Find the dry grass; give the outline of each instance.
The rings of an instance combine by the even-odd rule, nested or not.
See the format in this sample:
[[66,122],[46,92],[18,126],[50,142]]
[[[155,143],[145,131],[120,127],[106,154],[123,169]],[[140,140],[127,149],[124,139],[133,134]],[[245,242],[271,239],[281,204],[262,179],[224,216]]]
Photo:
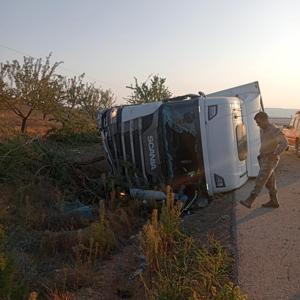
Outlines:
[[[70,177],[71,168],[61,166],[61,161],[64,156],[57,152],[35,145],[39,151],[25,147],[20,148],[18,142],[10,147],[3,149],[3,158],[9,152],[10,160],[1,161],[6,170],[2,175],[5,180],[9,169],[12,175],[3,182],[7,185],[15,175],[22,175],[18,182],[10,183],[15,189],[8,192],[0,210],[0,215],[13,230],[17,227],[21,228],[20,232],[26,233],[23,238],[19,233],[20,241],[13,240],[14,247],[19,244],[24,248],[15,250],[19,254],[23,251],[32,261],[35,270],[39,269],[39,263],[45,264],[55,262],[55,267],[46,267],[47,275],[38,282],[27,282],[30,290],[35,290],[43,296],[47,295],[48,299],[73,299],[72,292],[85,287],[93,287],[96,269],[103,260],[111,256],[120,246],[122,241],[128,238],[134,231],[138,223],[141,212],[141,204],[133,199],[120,199],[114,183],[102,175],[102,182],[106,199],[99,203],[99,217],[96,221],[84,223],[64,217],[59,207],[65,199],[66,189],[76,182],[65,180]],[[148,270],[144,279],[145,288],[149,299],[244,299],[240,294],[239,289],[231,283],[228,277],[228,267],[230,260],[225,249],[212,239],[207,248],[200,248],[192,238],[185,235],[181,229],[181,207],[175,203],[172,191],[168,186],[167,193],[167,200],[161,211],[153,210],[151,221],[144,226],[141,242],[141,247],[147,260]],[[25,178],[23,182],[21,177],[28,173],[20,174],[23,168],[27,170],[32,169],[33,178]],[[32,157],[41,158],[47,162],[48,170],[41,164],[36,164],[32,161]],[[48,287],[45,292],[44,284]],[[22,274],[27,275],[28,270]],[[31,245],[31,240],[35,245]]]
[[[5,156],[7,152],[16,154],[9,163],[6,159],[7,167],[12,167],[11,176],[19,172],[20,178],[17,182],[12,182],[8,179],[1,183],[0,199],[1,203],[0,217],[9,229],[11,235],[8,247],[12,249],[18,265],[20,276],[26,278],[26,285],[29,290],[35,290],[43,295],[46,293],[43,287],[46,283],[51,289],[59,292],[61,297],[68,291],[74,291],[84,287],[89,287],[93,284],[94,270],[99,263],[110,256],[120,246],[119,239],[125,240],[131,234],[136,222],[137,217],[132,210],[137,209],[135,205],[128,205],[127,201],[120,203],[116,196],[106,202],[102,201],[98,207],[95,203],[92,211],[96,214],[99,210],[99,219],[81,221],[64,213],[62,206],[64,202],[64,192],[57,183],[46,176],[39,175],[27,181],[28,177],[21,173],[20,167],[24,166],[23,162],[30,165],[30,159],[25,159],[22,153],[12,152],[11,150],[19,149],[19,143],[3,150]],[[111,202],[115,203],[112,210],[106,207],[111,207]],[[7,173],[3,172],[3,178],[6,179]],[[41,278],[36,278],[41,271]],[[113,195],[109,189],[107,193]],[[26,177],[22,180],[21,176]]]
[[[2,109],[0,112],[0,142],[9,139],[14,136],[18,135],[20,133],[21,123],[21,118],[17,117],[15,113],[9,110]],[[35,111],[32,115],[28,121],[27,128],[27,134],[30,136],[44,136],[50,130],[54,128],[60,128],[61,126],[60,124],[54,121],[50,121],[48,116],[45,120],[43,117],[43,115],[41,112]]]
[[212,238],[208,241],[208,246],[204,248],[197,245],[194,239],[182,233],[180,226],[180,207],[174,204],[174,198],[170,189],[168,189],[167,201],[158,220],[158,215],[157,210],[153,211],[151,222],[145,225],[141,239],[141,247],[147,261],[148,267],[148,272],[143,279],[148,299],[170,299],[174,300],[195,299],[211,299],[234,300],[241,300],[246,298],[240,292],[238,287],[234,286],[230,281],[228,274],[231,261],[225,248]]
[[[66,291],[60,291],[57,289],[56,288],[52,289],[48,288],[47,290],[47,294],[46,299],[49,300],[75,300],[74,294]],[[30,293],[28,300],[36,300],[40,299],[39,295],[36,291]]]
[[56,294],[66,294],[69,292],[74,292],[82,288],[87,287],[93,287],[96,279],[95,272],[90,265],[79,263],[81,264],[76,264],[72,266],[71,265],[67,265],[61,269],[57,270],[55,276],[48,280],[45,285],[46,289],[45,294],[52,294],[48,291],[55,291]]
[[[28,298],[27,291],[36,291],[38,296],[31,292],[31,299],[45,297],[47,294],[49,299],[73,299],[70,291],[93,286],[94,270],[117,249],[121,247],[123,241],[132,234],[137,222],[139,209],[137,203],[120,200],[113,184],[102,182],[100,178],[94,179],[101,183],[88,186],[82,184],[83,180],[74,173],[74,169],[70,162],[65,162],[69,157],[68,152],[73,145],[57,143],[53,140],[35,139],[28,139],[22,136],[12,139],[13,133],[7,129],[6,133],[10,141],[0,144],[0,212],[0,223],[4,223],[10,235],[7,247],[15,258],[19,278],[16,278],[16,285],[24,279],[26,286],[22,299]],[[83,203],[92,207],[96,219],[81,221],[67,215],[63,209],[64,201],[71,201],[78,198],[78,194],[83,197],[78,199]],[[15,130],[20,123],[10,114],[0,115],[1,130],[7,126]],[[106,201],[101,201],[99,207],[95,201],[95,197],[87,197],[84,193],[87,189],[102,198],[99,194],[101,184],[105,186]],[[7,290],[0,298],[11,296],[11,291]],[[40,134],[38,127],[34,133]],[[95,214],[100,211],[98,220]],[[39,120],[35,120],[35,125],[39,124]]]

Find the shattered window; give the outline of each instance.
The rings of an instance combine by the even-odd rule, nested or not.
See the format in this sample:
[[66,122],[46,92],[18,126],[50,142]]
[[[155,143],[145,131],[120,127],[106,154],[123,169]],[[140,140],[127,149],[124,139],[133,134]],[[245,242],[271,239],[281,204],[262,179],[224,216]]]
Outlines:
[[198,105],[198,101],[181,101],[174,103],[165,103],[162,111],[163,125],[163,139],[165,151],[168,177],[171,179],[203,172],[202,161],[202,153],[200,129]]
[[236,136],[237,140],[238,156],[240,161],[246,160],[247,158],[247,137],[246,128],[244,124],[240,124],[236,126]]

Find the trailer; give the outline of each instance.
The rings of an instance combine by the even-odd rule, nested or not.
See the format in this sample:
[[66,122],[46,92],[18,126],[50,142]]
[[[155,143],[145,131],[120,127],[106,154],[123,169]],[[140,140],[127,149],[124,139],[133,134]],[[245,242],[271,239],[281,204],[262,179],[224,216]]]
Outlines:
[[258,82],[251,83],[209,94],[191,94],[146,104],[118,106],[100,111],[97,118],[107,159],[113,174],[120,177],[129,182],[131,186],[141,188],[155,187],[155,189],[160,189],[167,184],[172,186],[175,191],[188,194],[195,189],[204,191],[209,195],[216,193],[231,191],[243,185],[249,177],[257,176],[259,169],[257,159],[260,143],[259,130],[253,118],[256,113],[263,110],[263,105]]

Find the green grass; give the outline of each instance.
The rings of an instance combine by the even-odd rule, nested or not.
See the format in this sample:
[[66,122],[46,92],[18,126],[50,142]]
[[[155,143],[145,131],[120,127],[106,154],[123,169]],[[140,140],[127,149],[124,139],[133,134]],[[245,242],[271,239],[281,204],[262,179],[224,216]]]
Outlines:
[[78,145],[94,143],[99,143],[101,142],[101,138],[98,130],[93,130],[86,132],[70,132],[63,130],[58,130],[49,136],[49,140],[66,145],[78,146]]

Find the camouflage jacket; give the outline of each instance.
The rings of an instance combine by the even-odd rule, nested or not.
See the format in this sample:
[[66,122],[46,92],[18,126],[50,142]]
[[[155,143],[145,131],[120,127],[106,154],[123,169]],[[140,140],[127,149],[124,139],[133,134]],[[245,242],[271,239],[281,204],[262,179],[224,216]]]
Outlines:
[[260,134],[261,140],[260,155],[265,155],[272,154],[279,155],[287,148],[288,144],[288,143],[286,139],[282,133],[279,128],[275,127],[273,124],[269,124],[267,128],[261,130]]

